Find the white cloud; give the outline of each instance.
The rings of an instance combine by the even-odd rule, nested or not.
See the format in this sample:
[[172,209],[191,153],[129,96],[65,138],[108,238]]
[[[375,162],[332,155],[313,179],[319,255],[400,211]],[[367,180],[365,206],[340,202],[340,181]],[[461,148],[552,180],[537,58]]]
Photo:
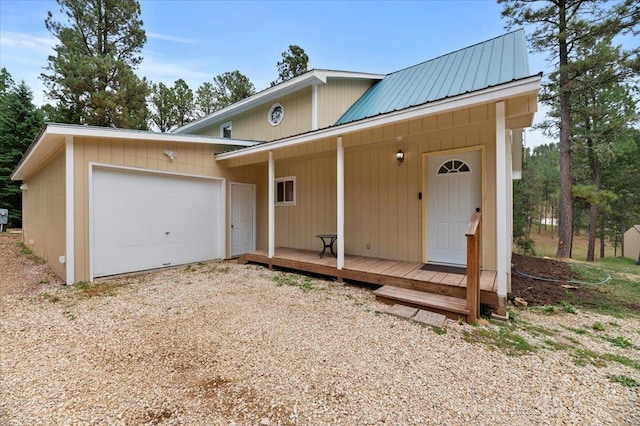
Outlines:
[[193,39],[175,36],[158,33],[152,32],[146,32],[147,37],[150,38],[167,41],[186,44],[198,44],[198,41]]
[[5,31],[0,31],[0,66],[7,68],[15,81],[24,80],[26,84],[30,87],[33,93],[33,103],[38,106],[43,105],[46,101],[44,97],[44,85],[39,77],[47,63],[48,56],[54,53],[53,48],[56,43],[56,39],[49,35],[29,34],[19,32]]
[[161,82],[168,85],[172,85],[176,80],[181,79],[185,80],[191,89],[196,90],[199,85],[206,81],[211,81],[214,75],[208,72],[201,70],[202,65],[191,61],[179,61],[169,58],[167,61],[161,60],[151,55],[146,55],[137,70],[137,74],[155,83]]
[[0,31],[0,45],[3,51],[6,49],[15,50],[19,50],[23,55],[25,51],[47,55],[51,53],[51,49],[55,46],[55,39],[50,36],[38,36],[29,34],[6,31]]

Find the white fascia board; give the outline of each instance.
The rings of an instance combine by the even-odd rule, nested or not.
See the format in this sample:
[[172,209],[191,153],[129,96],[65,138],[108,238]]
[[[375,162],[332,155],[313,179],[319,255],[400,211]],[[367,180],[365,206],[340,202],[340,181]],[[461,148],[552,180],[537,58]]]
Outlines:
[[179,134],[186,133],[197,130],[210,124],[224,120],[244,112],[268,101],[277,99],[309,86],[320,84],[326,84],[328,78],[357,79],[366,79],[379,80],[383,79],[386,75],[380,74],[341,71],[321,70],[313,70],[309,72],[277,85],[266,89],[250,97],[235,103],[198,120],[181,127],[173,131],[174,134]]
[[323,77],[326,83],[327,78],[344,79],[354,79],[377,80],[383,80],[386,76],[385,74],[371,73],[354,72],[344,71],[332,71],[328,70],[326,71],[319,71]]
[[47,125],[37,139],[28,150],[25,158],[20,162],[18,167],[11,176],[11,180],[21,180],[25,169],[35,155],[42,154],[42,158],[55,151],[58,147],[63,145],[64,138],[68,136],[77,137],[110,138],[133,140],[183,143],[194,143],[210,145],[222,145],[234,147],[252,147],[260,142],[189,135],[181,135],[134,130],[94,127],[90,126],[55,124],[45,124]]
[[50,124],[45,131],[45,134],[71,136],[98,137],[109,138],[130,139],[151,141],[187,143],[196,143],[212,145],[226,145],[244,147],[249,147],[257,144],[260,142],[251,141],[237,140],[196,135],[184,135],[169,133],[152,132],[141,130],[133,130],[109,128],[103,128],[87,126],[78,126]]
[[291,146],[316,140],[326,138],[342,136],[348,133],[360,131],[371,127],[384,125],[403,120],[407,120],[427,115],[431,115],[447,111],[484,103],[495,102],[519,95],[532,92],[539,92],[541,85],[541,76],[538,75],[475,92],[433,102],[399,111],[387,113],[366,119],[320,130],[299,136],[295,136],[277,141],[266,143],[226,153],[215,154],[216,159],[221,160],[244,157],[243,156]]

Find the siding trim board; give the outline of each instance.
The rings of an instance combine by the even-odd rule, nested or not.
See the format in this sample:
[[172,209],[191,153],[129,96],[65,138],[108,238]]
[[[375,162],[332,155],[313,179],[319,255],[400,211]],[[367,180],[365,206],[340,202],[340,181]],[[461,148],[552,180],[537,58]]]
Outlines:
[[65,256],[64,261],[66,269],[65,280],[67,285],[72,285],[75,281],[75,220],[74,213],[75,209],[74,199],[75,184],[74,175],[74,136],[66,136],[65,141],[65,232],[66,237],[65,246]]

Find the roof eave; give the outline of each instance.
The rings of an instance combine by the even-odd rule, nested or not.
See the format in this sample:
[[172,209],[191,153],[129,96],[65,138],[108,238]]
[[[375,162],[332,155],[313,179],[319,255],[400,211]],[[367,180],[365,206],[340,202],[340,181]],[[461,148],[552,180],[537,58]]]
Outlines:
[[23,180],[26,175],[40,164],[34,165],[30,161],[37,155],[44,158],[56,151],[62,144],[63,139],[59,138],[68,136],[77,137],[108,138],[115,138],[129,140],[138,140],[183,143],[197,143],[211,145],[224,145],[236,147],[250,147],[260,142],[227,139],[188,135],[181,135],[109,128],[99,128],[87,126],[47,123],[42,129],[12,173],[11,180]]
[[421,105],[415,106],[398,111],[394,111],[363,119],[323,129],[302,135],[287,138],[225,153],[216,154],[216,160],[223,160],[236,158],[308,142],[319,139],[330,137],[336,137],[370,127],[383,125],[400,120],[405,120],[438,113],[462,107],[495,101],[531,92],[539,92],[541,85],[542,73],[532,76],[473,92],[466,93],[453,97],[429,102]]
[[215,122],[222,121],[236,115],[247,111],[261,104],[292,93],[303,88],[319,84],[326,84],[328,78],[357,79],[365,79],[380,80],[384,78],[384,74],[363,73],[344,71],[318,70],[314,70],[277,85],[266,89],[241,101],[235,103],[200,119],[174,130],[173,133],[178,134],[197,130]]

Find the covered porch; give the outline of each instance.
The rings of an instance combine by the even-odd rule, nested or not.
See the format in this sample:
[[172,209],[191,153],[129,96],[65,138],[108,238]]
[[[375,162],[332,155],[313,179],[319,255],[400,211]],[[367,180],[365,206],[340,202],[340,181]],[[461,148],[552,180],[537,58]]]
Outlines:
[[[240,260],[383,286],[375,293],[380,300],[415,306],[475,319],[478,311],[471,312],[466,305],[480,306],[478,302],[495,306],[499,315],[504,316],[510,283],[511,207],[512,152],[520,152],[522,128],[530,124],[536,104],[536,79],[514,83],[517,95],[507,99],[495,92],[473,94],[461,104],[428,104],[412,109],[263,144],[243,150],[216,155],[217,162],[229,168],[259,165],[263,169],[256,202],[258,233],[256,250],[249,250]],[[470,184],[464,191],[434,186],[443,163],[473,157],[459,181]],[[468,273],[445,274],[421,269],[426,262],[478,268],[472,279],[480,281],[480,294],[471,298],[466,294]],[[477,247],[470,263],[464,257],[464,228],[472,211],[482,212],[482,227],[476,232]],[[317,234],[334,234],[337,257],[319,258]],[[444,205],[461,215],[436,216],[432,207]],[[432,252],[443,247],[454,257],[436,257]],[[439,229],[451,230],[443,244],[437,239]],[[454,180],[454,173],[442,172]]]

